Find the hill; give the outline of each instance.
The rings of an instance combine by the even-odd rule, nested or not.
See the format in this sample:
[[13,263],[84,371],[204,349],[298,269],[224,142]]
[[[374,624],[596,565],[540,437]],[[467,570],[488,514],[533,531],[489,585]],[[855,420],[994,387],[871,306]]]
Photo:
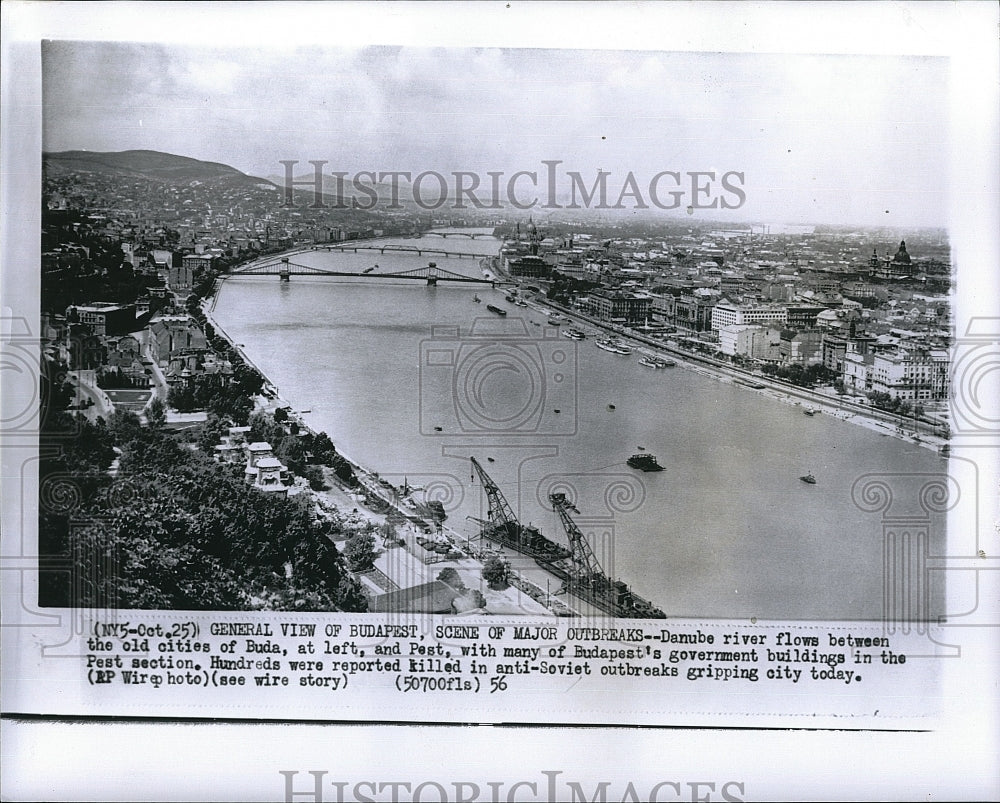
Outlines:
[[201,184],[239,186],[265,185],[270,188],[275,185],[266,179],[250,176],[224,164],[206,161],[150,150],[130,150],[118,152],[67,151],[43,154],[43,168],[49,176],[76,172],[140,178],[171,185],[196,185]]

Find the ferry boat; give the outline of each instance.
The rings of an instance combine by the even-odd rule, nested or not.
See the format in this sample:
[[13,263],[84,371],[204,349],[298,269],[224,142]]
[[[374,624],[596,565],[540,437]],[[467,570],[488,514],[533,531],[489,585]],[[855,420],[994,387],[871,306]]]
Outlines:
[[611,338],[605,338],[595,341],[595,345],[603,350],[620,355],[627,355],[632,354],[633,349],[619,340]]
[[660,465],[654,455],[647,453],[638,453],[631,456],[627,461],[627,465],[633,468],[638,468],[645,472],[650,472],[663,471],[664,467]]
[[487,308],[488,310],[498,315],[503,316],[507,316],[507,311],[488,303]]
[[585,339],[585,333],[577,329],[569,329],[562,332],[563,336],[573,340],[579,341]]
[[675,366],[676,362],[659,357],[650,355],[646,355],[639,359],[639,364],[657,369],[661,369]]

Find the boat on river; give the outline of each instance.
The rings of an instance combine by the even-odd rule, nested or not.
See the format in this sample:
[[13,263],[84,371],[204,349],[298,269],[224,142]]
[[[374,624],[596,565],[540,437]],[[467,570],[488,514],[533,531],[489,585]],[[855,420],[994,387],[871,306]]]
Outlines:
[[603,338],[594,342],[598,348],[615,354],[624,355],[628,355],[634,352],[632,348],[616,338]]
[[676,362],[652,355],[645,355],[639,360],[639,364],[656,369],[661,369],[676,366]]
[[645,472],[652,472],[663,471],[664,467],[659,464],[655,456],[647,452],[632,455],[627,461],[627,465],[633,468],[638,468]]
[[816,484],[817,481],[815,477],[812,473],[809,473],[800,477],[801,481],[808,484]]
[[578,329],[569,329],[562,331],[563,336],[576,341],[582,340],[586,337],[585,333]]
[[495,306],[496,305],[488,304],[487,307],[488,310],[502,317],[507,315],[507,311]]

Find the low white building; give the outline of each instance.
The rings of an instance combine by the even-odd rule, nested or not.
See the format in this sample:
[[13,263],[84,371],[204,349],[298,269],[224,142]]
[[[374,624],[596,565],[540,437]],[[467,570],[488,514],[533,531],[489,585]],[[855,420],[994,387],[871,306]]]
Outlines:
[[716,331],[725,326],[765,323],[775,323],[785,326],[788,321],[788,307],[777,305],[740,305],[727,302],[722,302],[715,305],[712,311],[711,328]]

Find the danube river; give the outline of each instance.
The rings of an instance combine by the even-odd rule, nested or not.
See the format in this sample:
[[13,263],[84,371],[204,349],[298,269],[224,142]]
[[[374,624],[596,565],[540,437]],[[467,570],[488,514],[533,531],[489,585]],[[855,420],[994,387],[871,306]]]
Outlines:
[[[657,370],[638,365],[638,353],[624,357],[595,348],[593,330],[579,343],[560,336],[540,311],[507,303],[501,290],[475,285],[293,276],[289,284],[272,277],[226,279],[212,314],[291,403],[313,429],[326,431],[345,454],[398,485],[420,485],[445,504],[452,528],[471,535],[477,528],[465,517],[484,514],[485,501],[479,481],[472,482],[469,456],[474,454],[501,488],[522,521],[535,524],[556,541],[566,541],[559,519],[546,503],[549,491],[568,492],[580,513],[575,518],[609,574],[622,578],[671,616],[780,619],[878,619],[883,613],[883,538],[880,514],[861,511],[851,499],[854,480],[871,473],[945,473],[947,462],[926,449],[821,414],[809,417],[798,408],[679,367]],[[336,270],[384,272],[424,267],[432,259],[442,268],[480,278],[479,260],[396,254],[315,252],[292,257],[291,262]],[[500,244],[494,239],[424,237],[383,242],[495,254]],[[628,456],[642,451],[655,455],[666,470],[644,474],[625,465]],[[940,553],[944,538],[942,517],[931,524],[931,554]],[[487,302],[509,311],[502,320],[485,309]],[[798,478],[811,471],[818,481],[810,486]]]

